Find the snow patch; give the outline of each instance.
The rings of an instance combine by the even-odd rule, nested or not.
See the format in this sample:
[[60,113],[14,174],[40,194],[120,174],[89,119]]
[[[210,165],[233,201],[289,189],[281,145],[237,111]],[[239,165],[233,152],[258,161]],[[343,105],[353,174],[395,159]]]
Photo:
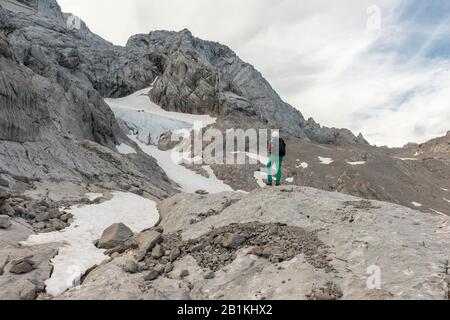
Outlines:
[[128,154],[134,154],[136,153],[135,149],[130,146],[126,144],[123,143],[117,146],[117,151],[118,149],[119,153],[127,155]]
[[355,166],[362,165],[366,164],[366,161],[358,161],[356,162],[346,162],[350,165]]
[[420,203],[416,202],[412,202],[412,204],[416,207],[421,207],[424,206]]
[[449,192],[449,189],[443,188],[440,189],[444,191],[446,192]]
[[141,114],[149,114],[156,115],[161,117],[179,121],[189,123],[192,127],[195,122],[201,122],[203,127],[205,127],[216,122],[216,119],[208,115],[197,115],[166,111],[154,103],[150,100],[149,93],[152,87],[150,87],[136,92],[126,97],[114,99],[105,99],[105,102],[114,110],[123,110],[136,111]]
[[445,217],[449,217],[447,215],[441,212],[430,208],[429,210],[430,210],[435,213]]
[[335,161],[331,158],[321,157],[318,157],[318,158],[322,165],[323,164],[328,165],[333,163]]
[[135,134],[137,134],[140,141],[150,144],[157,145],[162,135],[167,132],[172,132],[184,129],[191,129],[192,124],[187,122],[169,118],[162,116],[144,112],[141,112],[119,107],[111,107],[116,117],[122,119],[130,130]]
[[301,169],[299,168],[306,169],[309,167],[308,163],[304,162],[300,162],[302,161],[300,159],[296,159],[296,164],[297,162],[296,169]]
[[216,119],[208,115],[196,115],[173,112],[166,111],[151,101],[148,94],[152,87],[139,91],[127,97],[116,99],[105,99],[105,101],[111,108],[118,118],[122,119],[133,132],[130,139],[137,143],[141,150],[156,159],[159,165],[166,173],[168,177],[179,185],[181,190],[187,193],[194,193],[199,190],[204,190],[210,193],[218,193],[228,191],[234,191],[231,187],[225,184],[216,177],[208,165],[203,168],[210,174],[209,178],[204,177],[182,166],[183,154],[177,150],[178,146],[174,150],[164,151],[159,150],[156,146],[162,134],[168,132],[172,132],[184,129],[192,130],[194,129],[199,130],[211,124],[215,123]]
[[288,179],[287,177],[286,182],[291,183],[295,182],[294,181],[294,178],[292,177],[289,178]]
[[57,297],[68,289],[78,285],[81,277],[88,269],[110,259],[104,254],[105,250],[97,249],[93,244],[93,241],[99,239],[105,229],[115,223],[123,223],[136,233],[140,232],[156,225],[159,220],[159,214],[155,202],[130,193],[114,192],[111,200],[102,203],[78,207],[73,207],[67,211],[73,215],[74,221],[71,226],[62,231],[35,235],[30,236],[28,240],[20,244],[30,246],[51,243],[65,243],[58,251],[57,256],[51,260],[54,268],[51,278],[45,282],[47,293]]
[[87,198],[91,201],[95,201],[95,200],[103,197],[103,194],[101,193],[87,193],[85,194]]
[[257,170],[254,174],[254,178],[255,178],[259,187],[262,188],[266,187],[266,185],[264,181],[265,178],[267,178],[267,173],[262,172],[258,171]]
[[[178,184],[183,192],[190,193],[194,193],[199,190],[204,190],[210,193],[218,193],[222,192],[233,191],[231,187],[218,180],[213,173],[209,178],[204,177],[186,168],[180,164],[183,159],[181,153],[175,150],[163,151],[159,150],[156,146],[147,145],[138,140],[136,136],[129,136],[131,140],[137,143],[143,152],[144,152],[156,159],[159,165],[166,173],[169,178]],[[211,173],[210,167],[206,166],[206,170]]]
[[443,198],[443,200],[450,203],[450,200],[449,200],[445,198]]
[[298,169],[301,168],[303,169],[307,169],[309,167],[308,163],[304,162],[303,162],[295,167]]
[[395,158],[402,161],[418,161],[418,159],[414,158]]
[[124,98],[110,99],[105,99],[105,101],[110,107],[118,118],[122,119],[133,132],[138,135],[140,141],[150,144],[157,145],[161,135],[167,132],[171,132],[182,129],[191,129],[198,124],[200,129],[212,124],[216,122],[216,119],[208,115],[197,115],[174,112],[168,112],[157,105],[150,100],[149,93],[153,87],[150,87],[136,92]]

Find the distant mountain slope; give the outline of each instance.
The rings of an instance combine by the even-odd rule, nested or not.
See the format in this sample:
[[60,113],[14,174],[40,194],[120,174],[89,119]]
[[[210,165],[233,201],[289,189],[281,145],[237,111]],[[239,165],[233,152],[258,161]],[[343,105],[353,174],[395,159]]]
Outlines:
[[127,48],[153,55],[157,58],[161,66],[161,73],[150,96],[154,102],[169,110],[191,113],[219,115],[227,127],[266,127],[278,129],[299,138],[308,138],[315,142],[329,144],[368,144],[362,136],[355,137],[349,130],[323,128],[312,119],[306,121],[299,111],[283,101],[261,74],[251,65],[243,61],[229,48],[216,42],[206,41],[196,38],[187,29],[179,32],[157,31],[131,37],[127,44]]
[[417,145],[409,145],[404,148],[398,150],[398,152],[406,156],[410,155],[424,159],[429,158],[433,158],[437,159],[442,160],[450,164],[450,130],[446,136],[436,138],[429,141],[425,143]]

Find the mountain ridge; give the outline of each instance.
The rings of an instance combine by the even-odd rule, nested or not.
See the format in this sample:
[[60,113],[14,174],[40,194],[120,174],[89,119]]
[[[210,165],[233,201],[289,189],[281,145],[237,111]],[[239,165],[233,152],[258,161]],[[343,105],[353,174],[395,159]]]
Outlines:
[[[92,33],[82,21],[74,28],[66,22],[72,16],[61,12],[56,0],[0,0],[0,288],[0,299],[222,299],[226,298],[259,299],[448,299],[450,172],[447,137],[414,148],[390,149],[370,146],[361,135],[357,137],[345,129],[322,128],[312,119],[306,120],[300,112],[282,100],[260,73],[226,46],[194,37],[187,29],[180,32],[159,31],[132,36],[126,46],[115,46]],[[192,130],[191,123],[199,119],[207,119],[205,124],[224,131],[229,128],[280,128],[289,148],[283,167],[284,182],[282,187],[261,187],[264,162],[253,165],[214,165],[184,166],[173,159],[175,145],[165,141],[179,127]],[[375,289],[368,281],[372,272],[381,273],[383,281]],[[21,3],[11,10],[4,10],[3,4]],[[237,150],[263,161],[262,156]]]

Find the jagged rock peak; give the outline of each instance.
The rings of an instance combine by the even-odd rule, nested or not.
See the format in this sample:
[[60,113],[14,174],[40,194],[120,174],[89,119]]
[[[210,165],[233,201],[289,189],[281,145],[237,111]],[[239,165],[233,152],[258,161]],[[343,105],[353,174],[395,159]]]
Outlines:
[[64,22],[64,18],[61,9],[56,0],[0,0],[0,5],[6,9],[18,13],[22,12],[28,14],[32,13],[37,14],[42,17],[54,20],[61,24],[65,23]]

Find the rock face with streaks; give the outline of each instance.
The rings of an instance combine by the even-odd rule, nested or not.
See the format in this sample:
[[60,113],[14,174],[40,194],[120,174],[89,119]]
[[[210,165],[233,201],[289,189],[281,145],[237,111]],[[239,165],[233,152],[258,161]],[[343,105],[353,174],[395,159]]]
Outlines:
[[[11,189],[20,184],[23,189],[31,188],[35,183],[44,181],[86,183],[115,183],[121,186],[131,185],[130,180],[142,189],[157,197],[173,194],[173,185],[155,161],[141,152],[128,156],[118,154],[115,146],[124,142],[133,145],[119,128],[113,113],[103,100],[103,96],[120,96],[139,89],[154,78],[157,68],[152,61],[129,49],[116,47],[90,32],[82,22],[79,29],[68,28],[66,15],[62,14],[56,0],[30,1],[0,1],[0,172]],[[35,14],[29,14],[28,9]]]
[[[131,250],[90,273],[79,290],[72,290],[58,298],[67,299],[268,299],[311,299],[318,300],[341,299],[448,299],[448,280],[447,273],[450,243],[449,221],[438,215],[426,214],[403,207],[383,202],[369,201],[337,193],[330,193],[309,188],[292,186],[254,191],[247,195],[228,193],[216,195],[193,195],[179,194],[162,202],[159,206],[164,232],[160,245],[166,253],[162,256],[153,256],[150,252],[142,258],[141,269],[134,273],[128,273],[122,269],[136,253]],[[192,222],[190,218],[196,218],[199,206],[204,210],[217,210],[217,214]],[[176,249],[178,253],[173,260],[170,256]],[[230,205],[223,208],[222,204],[230,201]]]

